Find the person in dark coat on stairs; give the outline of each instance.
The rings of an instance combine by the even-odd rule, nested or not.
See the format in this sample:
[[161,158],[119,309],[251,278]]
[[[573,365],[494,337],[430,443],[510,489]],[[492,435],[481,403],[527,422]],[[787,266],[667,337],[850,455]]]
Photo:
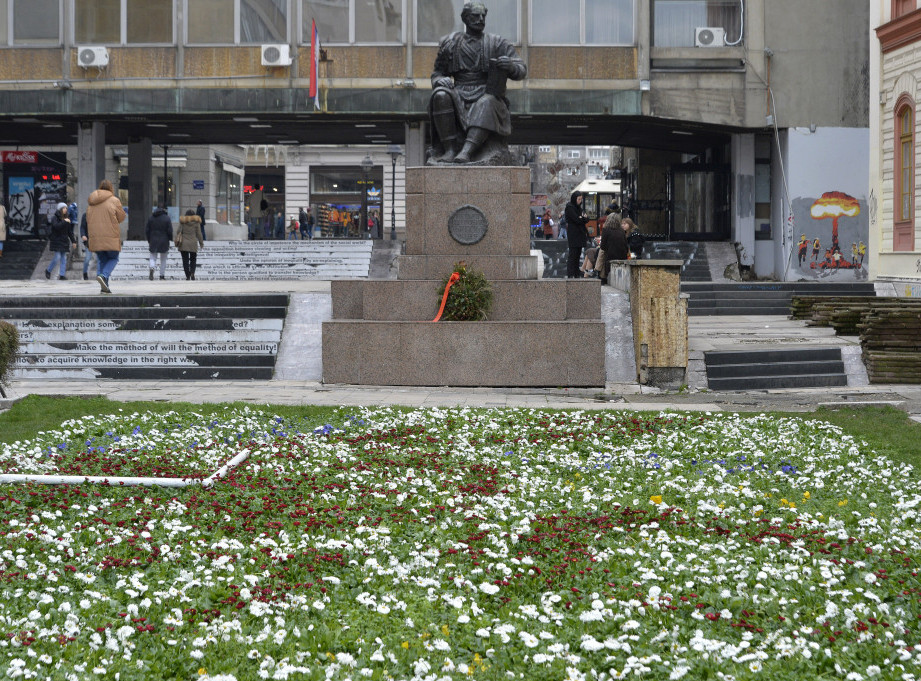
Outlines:
[[159,258],[160,280],[165,280],[166,265],[170,243],[173,238],[173,227],[167,211],[159,206],[154,209],[146,224],[146,237],[149,248],[149,279],[153,280],[158,257]]
[[59,280],[66,280],[67,255],[76,245],[76,238],[73,231],[73,225],[70,220],[67,205],[63,202],[58,204],[50,223],[50,230],[49,249],[54,254],[51,262],[45,271],[45,278],[50,279],[55,266],[59,261]]
[[567,278],[580,278],[580,263],[582,251],[588,240],[588,235],[586,227],[587,219],[582,205],[583,193],[575,190],[566,206],[564,212],[566,224],[568,244]]

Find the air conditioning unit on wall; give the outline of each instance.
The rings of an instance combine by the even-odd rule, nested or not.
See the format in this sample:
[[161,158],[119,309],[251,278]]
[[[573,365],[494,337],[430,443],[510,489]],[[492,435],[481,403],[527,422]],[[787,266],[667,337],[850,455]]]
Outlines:
[[697,27],[695,30],[695,47],[723,47],[725,44],[725,29],[718,27]]
[[95,67],[104,67],[108,65],[109,61],[109,54],[107,48],[102,46],[77,46],[77,59],[79,66],[84,68]]
[[292,61],[290,54],[290,46],[286,44],[266,44],[261,46],[261,62],[263,66],[286,66],[291,65]]

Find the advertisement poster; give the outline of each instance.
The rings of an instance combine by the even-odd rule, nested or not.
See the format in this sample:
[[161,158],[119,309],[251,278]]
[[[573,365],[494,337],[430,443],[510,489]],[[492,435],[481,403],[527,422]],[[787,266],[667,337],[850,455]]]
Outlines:
[[34,177],[9,177],[8,188],[9,206],[7,220],[7,230],[10,235],[17,235],[30,236],[34,234],[35,220],[35,200]]

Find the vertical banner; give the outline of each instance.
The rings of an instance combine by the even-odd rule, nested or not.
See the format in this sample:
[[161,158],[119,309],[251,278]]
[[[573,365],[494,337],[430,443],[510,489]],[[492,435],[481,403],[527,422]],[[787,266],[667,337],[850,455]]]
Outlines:
[[315,109],[320,110],[318,81],[319,59],[320,46],[317,28],[315,20],[312,20],[311,41],[311,51],[310,74],[309,88],[308,97],[313,99]]
[[35,202],[35,183],[33,177],[14,177],[8,178],[8,189],[9,209],[7,219],[7,227],[11,235],[33,235],[35,228],[36,209]]

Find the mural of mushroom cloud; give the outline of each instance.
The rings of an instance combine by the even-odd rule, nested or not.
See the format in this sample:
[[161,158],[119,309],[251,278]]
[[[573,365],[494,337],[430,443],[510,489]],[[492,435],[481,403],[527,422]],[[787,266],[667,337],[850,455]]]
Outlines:
[[832,250],[840,249],[838,239],[838,221],[840,217],[855,217],[860,214],[860,205],[858,200],[842,192],[833,191],[825,193],[813,203],[810,212],[813,219],[832,219]]

